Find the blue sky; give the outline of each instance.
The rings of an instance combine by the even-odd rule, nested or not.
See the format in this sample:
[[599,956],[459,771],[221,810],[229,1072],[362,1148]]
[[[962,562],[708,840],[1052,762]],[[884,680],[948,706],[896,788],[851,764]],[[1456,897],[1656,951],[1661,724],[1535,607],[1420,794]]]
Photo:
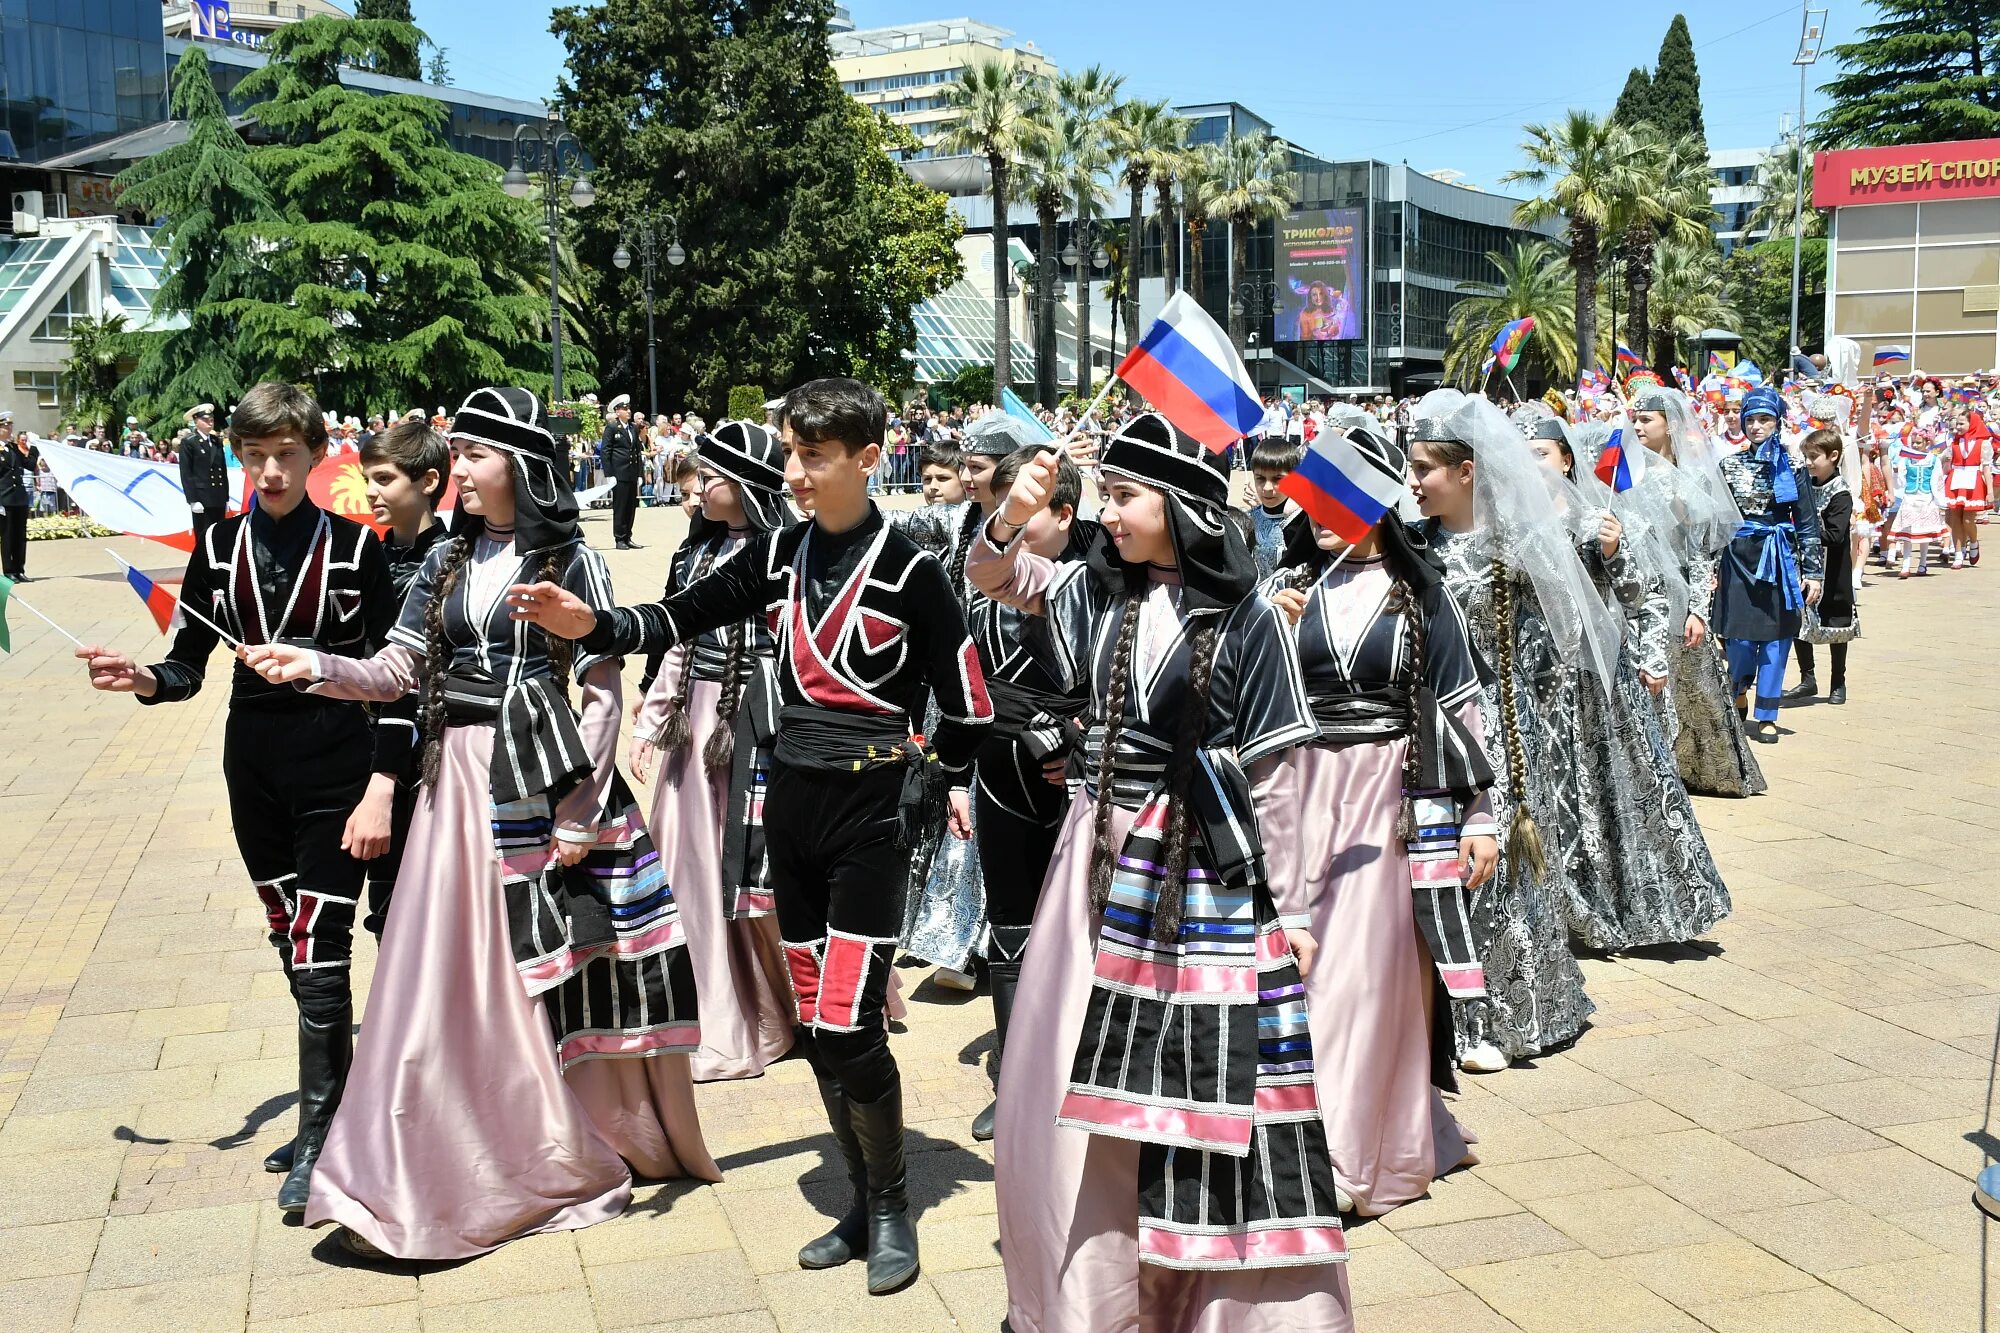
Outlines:
[[[1798,79],[1791,62],[1800,26],[1800,6],[1772,0],[1690,0],[1677,6],[1454,0],[1254,0],[1177,0],[1091,5],[1070,0],[852,0],[852,15],[862,27],[965,15],[1011,29],[1064,68],[1099,62],[1126,75],[1128,92],[1186,103],[1234,99],[1274,123],[1281,134],[1326,157],[1407,160],[1420,170],[1455,169],[1488,189],[1519,161],[1520,126],[1576,106],[1608,111],[1633,64],[1651,65],[1675,8],[1688,17],[1701,74],[1708,141],[1712,147],[1750,147],[1775,142],[1782,114],[1796,114]],[[413,0],[417,22],[449,51],[454,83],[528,99],[549,96],[561,69],[564,50],[546,30],[550,6],[539,0]],[[1828,45],[1849,39],[1874,11],[1859,0],[1832,0]],[[1813,70],[1812,84],[1830,77],[1837,68],[1828,56]],[[1823,103],[1815,90],[1807,97],[1809,119]]]

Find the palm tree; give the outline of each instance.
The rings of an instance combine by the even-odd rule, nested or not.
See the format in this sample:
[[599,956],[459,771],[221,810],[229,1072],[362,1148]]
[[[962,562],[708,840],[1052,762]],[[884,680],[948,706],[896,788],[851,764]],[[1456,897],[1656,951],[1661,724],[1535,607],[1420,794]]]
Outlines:
[[944,152],[982,156],[986,162],[993,205],[992,248],[992,277],[994,285],[994,401],[998,405],[1002,391],[1011,384],[1011,343],[1007,216],[1012,172],[1038,131],[1032,113],[1034,95],[1011,63],[997,60],[977,60],[968,66],[959,81],[943,88],[941,100],[951,114],[939,143]]
[[1203,244],[1209,213],[1205,200],[1208,184],[1219,171],[1219,147],[1213,144],[1192,145],[1179,167],[1182,206],[1188,241],[1188,292],[1197,304],[1205,303],[1205,259]]
[[1108,127],[1112,147],[1122,164],[1121,176],[1129,191],[1129,220],[1131,244],[1124,247],[1125,271],[1120,282],[1124,300],[1124,319],[1128,343],[1135,337],[1138,321],[1139,261],[1145,224],[1144,197],[1165,155],[1176,150],[1178,137],[1172,128],[1179,123],[1166,101],[1130,100],[1119,105],[1111,115]]
[[1627,177],[1631,169],[1631,136],[1626,129],[1586,111],[1571,110],[1562,121],[1549,125],[1528,125],[1523,150],[1531,166],[1502,175],[1502,184],[1527,183],[1541,192],[1515,209],[1516,223],[1530,227],[1559,216],[1567,220],[1570,265],[1575,275],[1574,321],[1577,347],[1591,349],[1598,344],[1597,310],[1600,238],[1613,219],[1618,200],[1629,194]]
[[[1616,202],[1612,230],[1617,236],[1626,279],[1628,343],[1643,357],[1651,353],[1648,303],[1656,245],[1663,236],[1692,245],[1708,241],[1714,212],[1709,193],[1712,178],[1703,144],[1692,136],[1668,140],[1651,125],[1642,123],[1631,131],[1631,151],[1624,192]],[[1671,363],[1671,352],[1662,357],[1656,352],[1651,358],[1663,374]]]
[[[1067,140],[1063,153],[1069,176],[1069,191],[1078,222],[1089,223],[1096,219],[1104,201],[1103,180],[1112,160],[1107,123],[1124,79],[1095,64],[1082,70],[1058,75],[1055,92],[1063,113],[1062,124]],[[1102,239],[1089,237],[1087,227],[1075,242],[1078,251],[1077,348],[1077,396],[1089,398],[1093,371],[1090,320],[1092,253]],[[1092,247],[1083,246],[1083,239],[1093,239]]]
[[[1796,149],[1780,146],[1768,153],[1761,162],[1758,173],[1759,199],[1745,221],[1745,234],[1768,229],[1770,239],[1792,236],[1798,194],[1799,164]],[[1808,239],[1823,235],[1825,216],[1811,205],[1812,183],[1812,165],[1809,159],[1805,164],[1803,234]]]
[[1121,317],[1126,321],[1125,335],[1129,346],[1133,333],[1132,324],[1136,319],[1136,300],[1129,297],[1128,284],[1136,280],[1136,271],[1128,262],[1132,249],[1131,237],[1137,233],[1129,224],[1106,223],[1100,231],[1100,241],[1108,259],[1105,297],[1110,309],[1110,344],[1116,351]]
[[1668,238],[1660,241],[1653,259],[1652,340],[1656,358],[1671,366],[1675,361],[1678,345],[1712,327],[1734,327],[1739,317],[1724,293],[1721,256],[1706,236],[1695,242]]
[[1179,286],[1180,235],[1176,203],[1176,189],[1190,154],[1186,141],[1188,122],[1181,117],[1171,116],[1162,123],[1160,140],[1155,159],[1153,186],[1161,227],[1165,292],[1170,298]]
[[1458,290],[1467,294],[1454,305],[1448,318],[1445,371],[1448,381],[1471,390],[1493,342],[1504,326],[1522,317],[1534,317],[1535,326],[1524,352],[1524,360],[1547,368],[1555,378],[1573,382],[1577,367],[1575,329],[1574,278],[1560,249],[1548,241],[1532,240],[1486,256],[1497,272],[1497,281],[1460,283]]
[[[1265,132],[1227,138],[1218,157],[1219,171],[1207,184],[1203,199],[1210,214],[1230,222],[1231,281],[1239,280],[1246,267],[1250,232],[1264,221],[1284,217],[1297,197],[1296,177],[1289,171],[1289,148]],[[1247,312],[1242,299],[1232,299],[1229,306],[1230,338],[1239,357],[1247,347]]]
[[1020,191],[1037,212],[1036,302],[1036,397],[1041,404],[1054,407],[1060,393],[1057,330],[1059,275],[1057,255],[1057,237],[1060,214],[1068,206],[1069,168],[1064,156],[1072,139],[1062,124],[1060,108],[1047,84],[1039,84],[1034,116],[1039,129],[1018,167]]

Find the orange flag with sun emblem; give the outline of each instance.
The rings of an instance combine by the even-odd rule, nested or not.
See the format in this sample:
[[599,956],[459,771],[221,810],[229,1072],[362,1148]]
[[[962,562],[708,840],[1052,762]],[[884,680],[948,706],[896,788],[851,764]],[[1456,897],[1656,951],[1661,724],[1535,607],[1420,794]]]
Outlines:
[[351,451],[337,454],[330,453],[308,476],[308,494],[315,503],[327,512],[367,525],[381,536],[388,526],[375,519],[368,499],[367,484],[359,455]]

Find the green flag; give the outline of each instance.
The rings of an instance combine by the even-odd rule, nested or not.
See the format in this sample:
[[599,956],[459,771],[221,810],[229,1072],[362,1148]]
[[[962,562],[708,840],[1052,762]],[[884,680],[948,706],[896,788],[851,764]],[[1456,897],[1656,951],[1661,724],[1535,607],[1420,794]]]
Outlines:
[[0,575],[0,651],[11,652],[11,640],[7,622],[7,610],[9,597],[14,585],[12,581]]

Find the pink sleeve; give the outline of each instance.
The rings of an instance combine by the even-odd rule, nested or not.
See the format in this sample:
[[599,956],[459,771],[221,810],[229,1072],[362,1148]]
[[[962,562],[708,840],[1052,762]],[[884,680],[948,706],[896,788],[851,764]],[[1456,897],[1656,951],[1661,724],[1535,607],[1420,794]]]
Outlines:
[[634,727],[634,739],[657,743],[662,734],[680,683],[681,673],[689,669],[690,650],[688,645],[679,645],[667,653],[645,697]]
[[581,734],[594,763],[594,772],[562,799],[555,811],[556,837],[565,842],[594,842],[614,772],[622,703],[622,681],[616,660],[607,659],[594,663],[579,681]]
[[[1460,836],[1497,836],[1497,827],[1493,817],[1490,791],[1482,791],[1460,811]],[[1485,741],[1478,698],[1472,698],[1460,706],[1459,719],[1476,743],[1483,748]]]
[[377,702],[391,702],[418,689],[425,665],[422,657],[399,645],[388,645],[369,659],[356,659],[323,652],[314,653],[315,682],[304,687],[308,693],[341,700]]
[[1253,763],[1248,771],[1264,854],[1266,877],[1281,924],[1286,929],[1310,929],[1312,917],[1305,893],[1303,871],[1299,855],[1301,841],[1298,825],[1299,777],[1292,750],[1288,749]]
[[1057,571],[1057,563],[1029,551],[1018,533],[1003,551],[993,543],[985,524],[970,544],[965,569],[966,575],[974,586],[993,600],[1034,615],[1045,615],[1045,594]]

